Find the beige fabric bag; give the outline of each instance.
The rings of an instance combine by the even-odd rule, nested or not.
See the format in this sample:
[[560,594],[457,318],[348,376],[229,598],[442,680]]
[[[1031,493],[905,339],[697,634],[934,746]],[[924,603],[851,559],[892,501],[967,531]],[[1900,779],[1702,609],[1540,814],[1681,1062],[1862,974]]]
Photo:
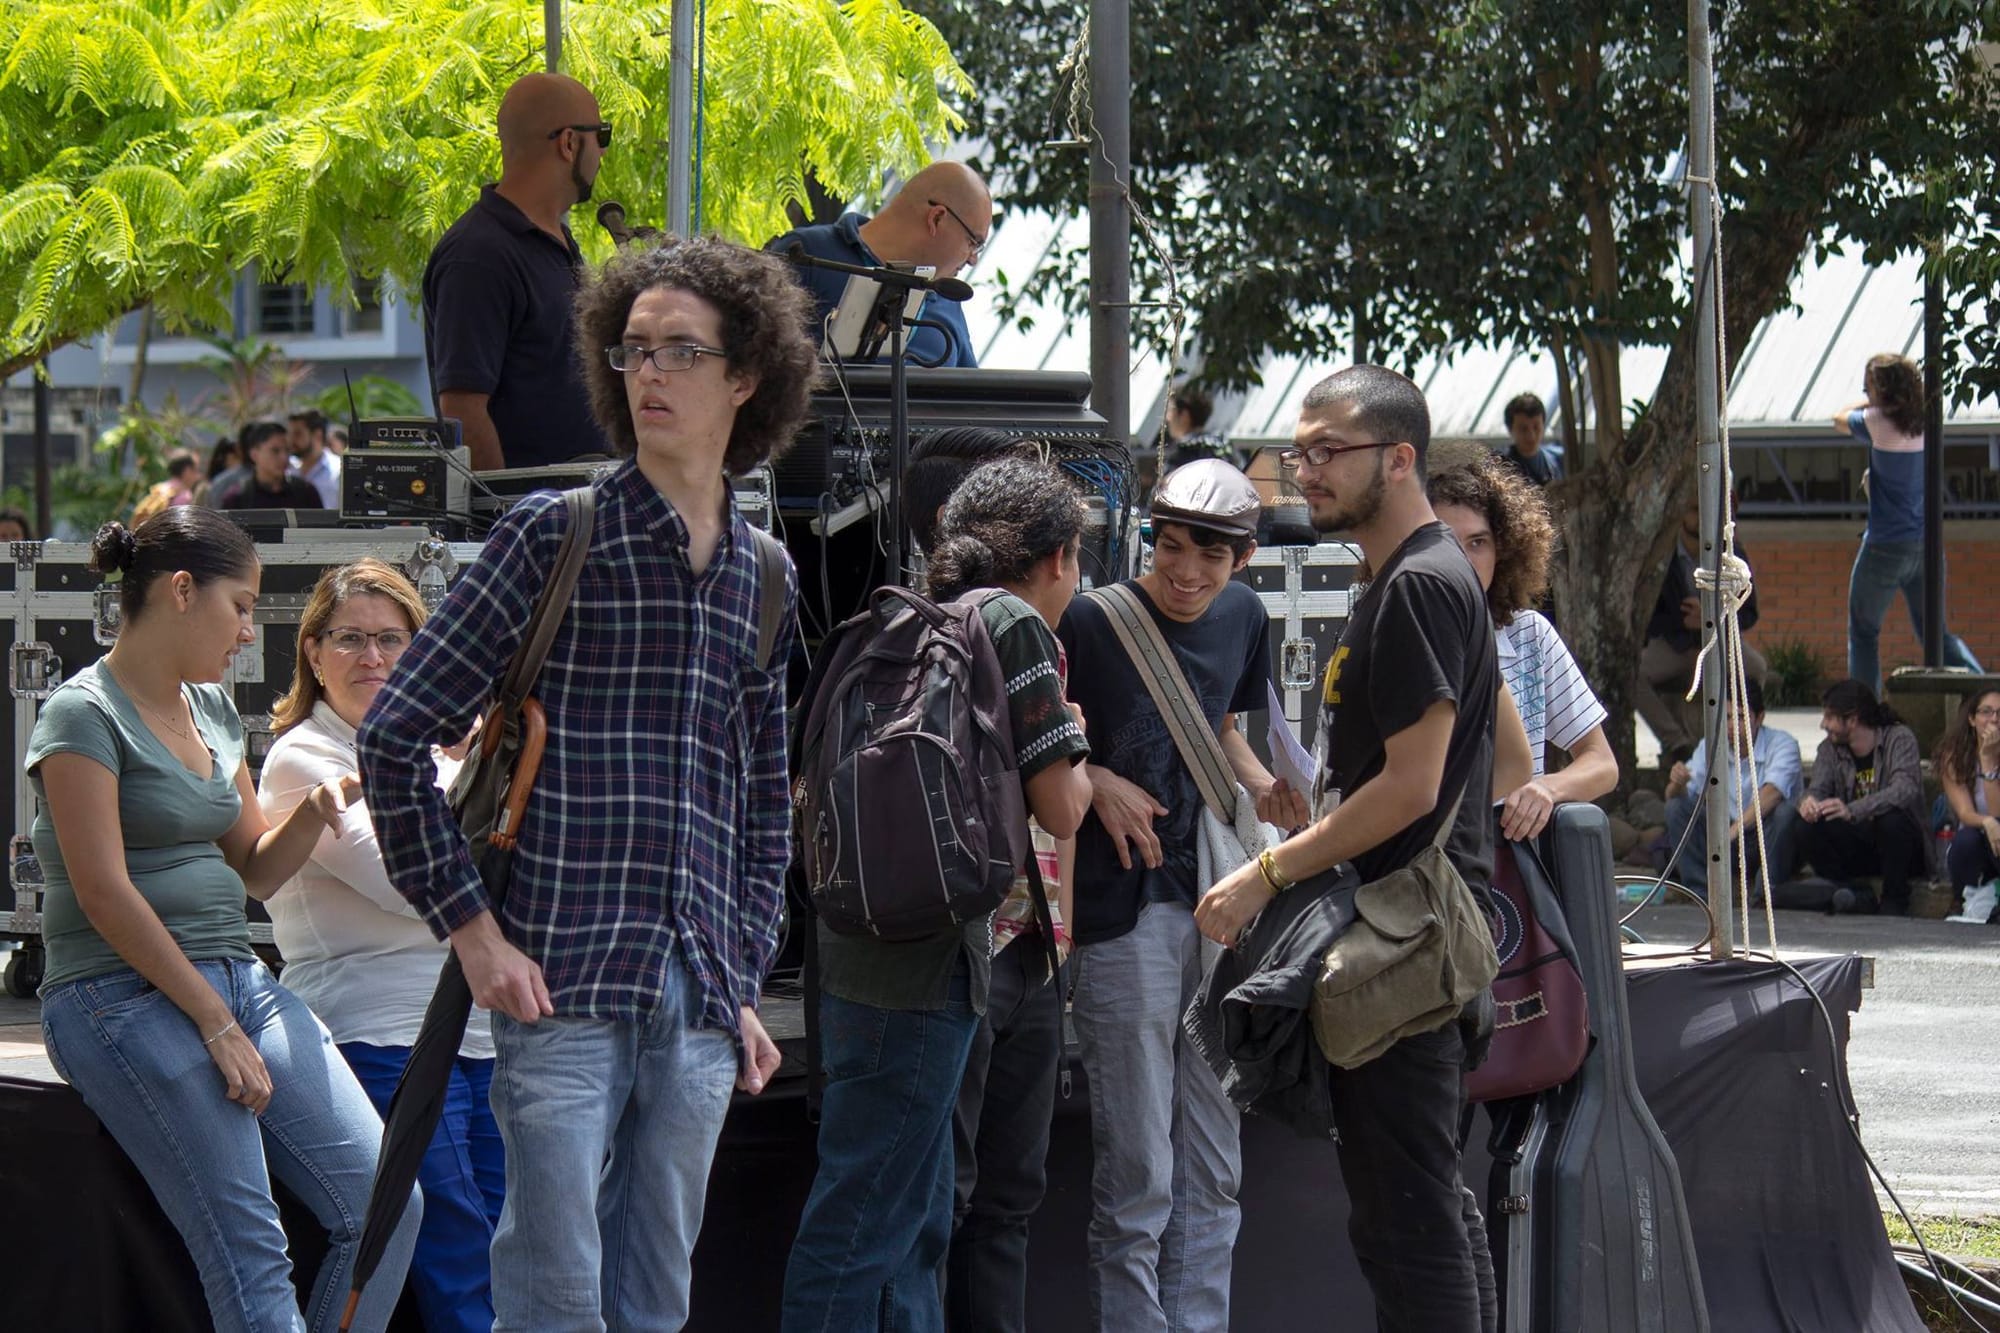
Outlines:
[[1355,1068],[1379,1056],[1400,1038],[1436,1030],[1456,1019],[1463,1006],[1491,984],[1500,969],[1490,925],[1475,896],[1442,850],[1458,815],[1456,801],[1434,840],[1406,867],[1352,889],[1356,908],[1354,922],[1327,951],[1315,989],[1311,1020],[1323,1056],[1338,1068]]

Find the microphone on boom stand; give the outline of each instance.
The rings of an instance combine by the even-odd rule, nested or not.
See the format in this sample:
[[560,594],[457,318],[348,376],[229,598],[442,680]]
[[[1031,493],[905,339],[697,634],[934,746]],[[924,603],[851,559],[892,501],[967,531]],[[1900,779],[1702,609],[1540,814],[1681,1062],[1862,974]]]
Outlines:
[[601,204],[596,213],[597,222],[612,238],[620,248],[637,241],[655,241],[665,234],[658,228],[646,225],[627,227],[624,207],[616,201],[608,200]]

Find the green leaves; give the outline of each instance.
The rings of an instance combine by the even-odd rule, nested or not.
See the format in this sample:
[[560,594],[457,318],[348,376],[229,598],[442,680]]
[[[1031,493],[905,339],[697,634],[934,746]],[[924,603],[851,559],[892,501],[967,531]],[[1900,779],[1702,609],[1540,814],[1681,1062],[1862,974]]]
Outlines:
[[[170,328],[215,320],[219,293],[247,266],[345,292],[350,273],[414,289],[431,246],[500,167],[493,123],[500,94],[517,76],[543,67],[541,6],[494,0],[0,0],[0,224],[0,369],[10,372],[56,345],[98,331],[143,302]],[[848,198],[870,195],[886,170],[913,167],[960,124],[950,105],[971,91],[934,26],[890,0],[708,0],[702,185],[703,227],[756,244],[788,226],[786,204],[805,204],[805,171]],[[596,187],[642,221],[662,217],[665,186],[669,10],[666,4],[568,0],[563,67],[591,87],[619,132]],[[604,254],[610,241],[580,225],[585,250]]]

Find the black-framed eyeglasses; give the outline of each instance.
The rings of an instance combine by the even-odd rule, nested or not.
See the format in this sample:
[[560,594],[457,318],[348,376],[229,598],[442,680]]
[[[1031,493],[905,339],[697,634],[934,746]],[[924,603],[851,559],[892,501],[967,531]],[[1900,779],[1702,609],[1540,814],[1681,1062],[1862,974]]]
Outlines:
[[358,656],[365,652],[368,644],[372,641],[384,657],[394,657],[406,650],[412,639],[411,633],[404,630],[388,630],[371,633],[349,628],[342,628],[321,633],[318,637],[323,644],[335,651],[345,655]]
[[554,140],[567,131],[574,131],[580,133],[594,133],[600,150],[608,150],[611,144],[613,126],[609,121],[593,124],[577,124],[561,126],[548,133],[547,139]]
[[625,373],[638,371],[649,359],[657,370],[668,373],[686,371],[692,368],[701,356],[727,357],[723,349],[689,343],[671,344],[652,348],[627,343],[610,346],[605,349],[611,369]]
[[1332,446],[1318,445],[1285,448],[1279,451],[1278,458],[1281,468],[1294,471],[1306,463],[1322,468],[1338,455],[1365,450],[1396,447],[1404,441],[1383,441]]
[[934,199],[926,201],[930,207],[942,207],[963,230],[971,246],[971,257],[975,259],[981,254],[989,237],[976,233],[948,203]]

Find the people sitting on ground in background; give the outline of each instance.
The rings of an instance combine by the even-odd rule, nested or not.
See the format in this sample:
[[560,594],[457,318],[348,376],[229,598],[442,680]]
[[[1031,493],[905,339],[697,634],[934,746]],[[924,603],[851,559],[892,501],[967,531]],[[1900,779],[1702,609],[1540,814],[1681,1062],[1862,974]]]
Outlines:
[[310,482],[288,471],[291,457],[286,426],[273,420],[257,423],[247,430],[246,450],[247,466],[232,479],[215,487],[212,494],[214,507],[225,510],[289,508],[316,509],[325,507],[318,489]]
[[168,477],[153,485],[134,507],[132,521],[133,528],[169,508],[195,502],[195,490],[200,478],[200,462],[190,450],[177,449],[166,455]]
[[[341,828],[358,781],[351,772],[328,774],[274,826],[257,804],[248,773],[244,727],[222,679],[239,648],[254,641],[260,570],[255,548],[242,528],[205,508],[169,508],[135,532],[107,523],[92,542],[92,569],[120,577],[121,632],[107,656],[73,674],[43,705],[24,760],[42,806],[31,835],[46,879],[42,1018],[51,1060],[138,1168],[194,1259],[215,1328],[226,1330],[302,1330],[301,1305],[326,1329],[351,1287],[383,1122],[307,1005],[276,981],[251,948],[244,895],[264,900],[296,873],[326,830]],[[399,1297],[423,1209],[415,1190],[362,1296],[354,1329],[385,1329]],[[329,1243],[316,1275],[295,1275],[272,1187],[274,1179],[308,1206]]]
[[1530,482],[1539,487],[1561,479],[1565,476],[1560,453],[1545,442],[1546,409],[1541,398],[1532,392],[1524,392],[1511,399],[1503,410],[1503,419],[1511,439],[1510,446],[1500,458]]
[[[322,834],[302,867],[269,901],[274,941],[287,962],[283,981],[318,1015],[374,1105],[385,1117],[449,951],[390,882],[367,805],[351,801],[337,827]],[[267,818],[283,819],[320,783],[359,769],[355,732],[428,612],[406,576],[379,560],[365,559],[322,573],[300,618],[294,682],[272,712],[276,738],[263,764],[258,797]],[[450,1074],[443,1112],[417,1171],[425,1205],[409,1281],[427,1333],[492,1329],[493,1319],[488,1253],[504,1195],[504,1157],[489,1100],[494,1061],[490,1023],[470,1022]],[[447,786],[458,763],[439,755],[439,786]]]
[[[1647,628],[1636,686],[1635,708],[1659,741],[1662,763],[1668,765],[1691,756],[1703,725],[1697,708],[1685,699],[1703,642],[1700,602],[1694,576],[1700,548],[1700,505],[1691,501],[1681,512],[1681,527]],[[1743,657],[1746,678],[1764,684],[1769,670],[1764,656],[1745,642]],[[1757,595],[1754,582],[1748,599],[1738,611],[1739,626],[1746,634],[1759,620]],[[1718,648],[1703,670],[1720,670],[1721,652]],[[1748,561],[1739,543],[1735,554]]]
[[[1865,482],[1869,517],[1851,572],[1848,605],[1848,676],[1875,691],[1882,689],[1879,638],[1881,624],[1896,593],[1901,590],[1918,644],[1925,642],[1923,549],[1925,514],[1923,459],[1926,404],[1922,370],[1905,356],[1884,353],[1869,358],[1864,373],[1865,399],[1834,415],[1834,426],[1870,449]],[[1943,665],[1977,672],[1982,669],[1965,642],[1943,630]]]
[[[1822,730],[1826,733],[1815,758],[1805,798],[1801,802],[1800,854],[1820,876],[1838,886],[1829,905],[1837,912],[1908,912],[1910,878],[1928,873],[1930,843],[1918,742],[1912,730],[1861,681],[1850,679],[1834,683],[1823,696]],[[1880,895],[1857,880],[1879,876]]]
[[27,515],[20,510],[10,507],[0,508],[0,544],[32,540],[33,526]]
[[1985,691],[1966,698],[1955,722],[1939,740],[1933,767],[1957,826],[1946,857],[1950,881],[1961,902],[1962,913],[1981,920],[1992,916],[1996,905],[1995,881],[2000,879],[2000,691]]
[[1236,451],[1222,435],[1207,430],[1213,410],[1213,398],[1207,391],[1183,384],[1169,393],[1165,414],[1165,424],[1169,443],[1162,473],[1200,458],[1219,458],[1234,465],[1238,461]]
[[1706,821],[1718,817],[1717,800],[1726,800],[1727,833],[1732,852],[1732,868],[1740,868],[1754,901],[1761,900],[1758,836],[1746,821],[1754,801],[1761,814],[1763,855],[1769,885],[1775,886],[1791,879],[1797,861],[1796,844],[1801,812],[1794,804],[1801,790],[1802,758],[1799,742],[1780,728],[1765,726],[1765,702],[1761,680],[1747,680],[1743,705],[1750,718],[1747,736],[1736,708],[1728,716],[1729,761],[1720,785],[1709,782],[1711,768],[1706,739],[1699,743],[1688,761],[1671,766],[1667,787],[1666,825],[1672,878],[1697,891],[1708,887],[1706,822],[1695,819],[1706,797]]
[[[1025,1315],[1027,1222],[1039,1203],[1061,1043],[1039,933],[1024,940],[1012,897],[996,913],[904,943],[818,929],[821,1034],[828,1079],[820,1117],[819,1166],[786,1269],[783,1329],[944,1329],[939,1286],[953,1241],[955,1137],[969,1135],[982,1174],[968,1193],[986,1204],[967,1215],[953,1304]],[[1062,651],[1052,631],[1076,591],[1084,506],[1074,487],[1050,464],[1005,457],[971,471],[947,503],[929,557],[929,594],[940,602],[998,587],[978,609],[1005,680],[1013,746],[1026,811],[1047,833],[1073,836],[1092,800],[1081,714],[1063,700]]]
[[[1602,726],[1607,715],[1554,627],[1532,606],[1544,594],[1556,534],[1540,490],[1482,449],[1456,466],[1441,458],[1426,487],[1436,516],[1453,530],[1479,578],[1494,625],[1500,671],[1527,732],[1534,778],[1504,795],[1500,829],[1507,838],[1522,840],[1539,835],[1560,803],[1593,800],[1617,786],[1618,765]],[[1571,763],[1554,774],[1546,772],[1545,747],[1549,743],[1569,754]]]

